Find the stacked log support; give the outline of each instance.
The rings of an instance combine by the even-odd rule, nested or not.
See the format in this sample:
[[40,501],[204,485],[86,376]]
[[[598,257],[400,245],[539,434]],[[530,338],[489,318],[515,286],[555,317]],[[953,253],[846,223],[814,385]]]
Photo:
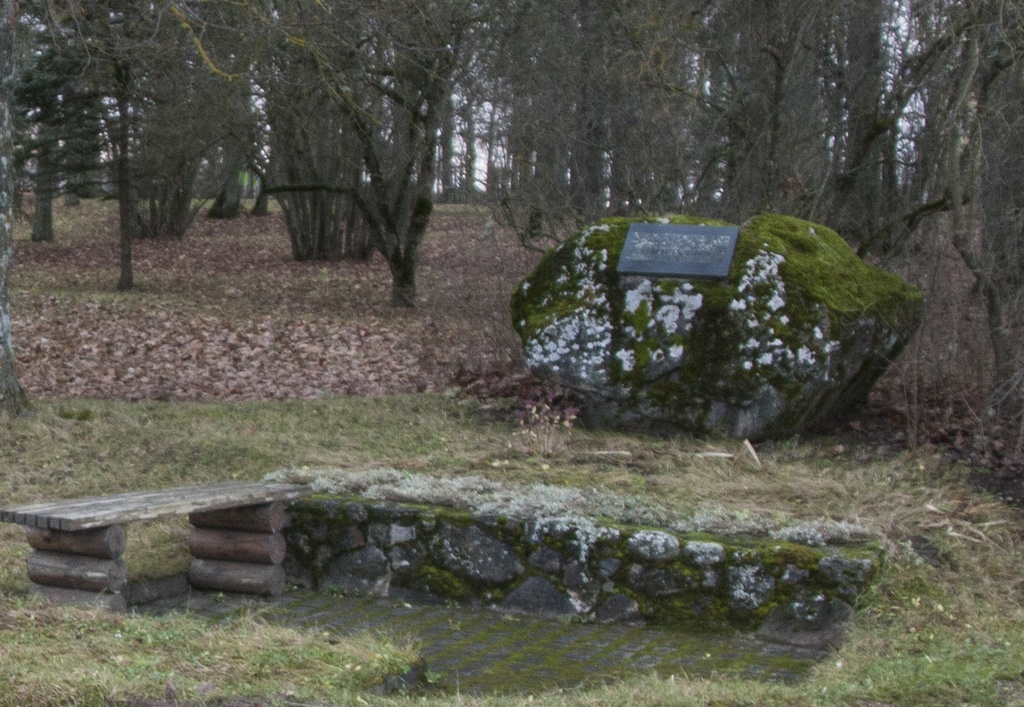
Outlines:
[[214,560],[219,560],[262,565],[281,565],[286,554],[286,541],[281,533],[262,533],[206,528],[194,528],[189,538],[189,549],[193,557]]
[[55,603],[91,604],[117,611],[124,611],[125,603],[121,593],[127,583],[127,568],[121,558],[126,546],[126,532],[122,525],[115,525],[78,531],[65,531],[27,528],[27,539],[34,551],[27,557],[28,577],[34,584],[33,593],[43,596]]
[[287,515],[282,502],[272,502],[267,504],[193,513],[189,514],[189,521],[194,527],[189,539],[189,546],[193,559],[189,571],[189,582],[197,589],[269,596],[277,596],[283,593],[285,586],[285,572],[281,565],[285,556],[285,542],[281,531],[286,525]]
[[189,569],[189,582],[195,588],[203,590],[271,596],[279,596],[285,591],[285,571],[281,565],[263,565],[248,563],[212,560],[194,558]]
[[127,533],[121,524],[87,530],[77,531],[64,531],[35,528],[27,528],[27,538],[30,545],[34,550],[57,552],[113,559],[119,559],[127,547]]

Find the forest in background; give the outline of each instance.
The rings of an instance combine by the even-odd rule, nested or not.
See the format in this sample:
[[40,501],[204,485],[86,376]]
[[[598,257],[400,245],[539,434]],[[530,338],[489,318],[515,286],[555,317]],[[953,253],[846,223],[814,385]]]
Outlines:
[[884,387],[892,405],[903,412],[909,441],[948,441],[989,464],[1013,462],[1024,450],[1021,290],[1024,285],[1021,209],[1024,7],[1008,0],[770,0],[758,3],[685,0],[511,0],[385,0],[324,3],[307,0],[226,3],[31,0],[20,4],[13,101],[15,170],[20,191],[34,196],[32,240],[53,238],[52,203],[55,198],[109,197],[117,201],[118,290],[135,287],[133,255],[140,241],[180,242],[202,207],[215,217],[234,218],[250,192],[260,214],[271,197],[280,204],[295,261],[360,261],[378,252],[387,266],[393,305],[415,306],[422,245],[435,203],[480,203],[530,247],[544,248],[598,217],[686,212],[738,221],[767,210],[802,217],[834,227],[866,259],[895,270],[924,289],[928,306],[923,328]]

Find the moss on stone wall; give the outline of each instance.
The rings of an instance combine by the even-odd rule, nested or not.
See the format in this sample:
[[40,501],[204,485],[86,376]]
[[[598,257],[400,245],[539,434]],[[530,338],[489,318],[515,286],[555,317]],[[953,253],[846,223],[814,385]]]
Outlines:
[[[837,598],[850,604],[872,579],[881,557],[881,547],[872,541],[845,546],[814,547],[765,537],[715,535],[708,533],[681,534],[620,524],[613,527],[566,519],[549,523],[498,516],[478,517],[460,510],[419,504],[400,504],[362,501],[355,497],[320,497],[291,504],[292,525],[287,532],[290,562],[316,583],[323,577],[337,577],[339,568],[352,567],[346,560],[374,545],[389,558],[381,577],[358,576],[369,586],[399,585],[429,593],[441,599],[497,605],[533,578],[542,577],[585,618],[612,595],[622,594],[634,599],[645,618],[659,624],[713,625],[723,622],[742,628],[756,627],[774,608],[787,607],[796,612]],[[532,565],[529,558],[543,548],[547,559]],[[460,536],[471,546],[451,547]],[[390,528],[413,532],[373,532]]]
[[452,572],[432,565],[424,565],[417,569],[412,578],[412,584],[413,588],[425,590],[441,598],[460,601],[474,598],[474,588],[464,579],[459,577]]

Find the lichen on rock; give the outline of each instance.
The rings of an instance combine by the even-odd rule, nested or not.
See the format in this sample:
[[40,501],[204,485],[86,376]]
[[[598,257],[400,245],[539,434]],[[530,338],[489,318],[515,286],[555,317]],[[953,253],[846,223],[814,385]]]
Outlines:
[[649,530],[640,530],[632,535],[627,542],[627,546],[631,552],[643,559],[650,560],[670,560],[678,556],[680,552],[680,543],[676,537],[665,532]]
[[760,608],[768,598],[775,587],[775,580],[761,565],[740,565],[728,568],[728,576],[730,599],[732,605],[735,609],[752,610]]
[[696,565],[703,567],[708,567],[722,563],[725,559],[726,554],[724,547],[720,544],[715,542],[699,541],[690,541],[684,546],[684,551],[688,558]]
[[[837,234],[823,226],[789,217],[763,214],[742,225],[728,278],[720,280],[657,278],[620,275],[616,269],[631,219],[607,219],[587,228],[551,252],[512,295],[512,320],[522,339],[527,365],[538,375],[574,389],[587,397],[590,420],[623,424],[656,422],[694,433],[718,432],[752,439],[793,434],[865,397],[876,379],[907,342],[920,317],[921,293],[894,275],[862,262]],[[668,223],[722,225],[719,221],[672,216]]]

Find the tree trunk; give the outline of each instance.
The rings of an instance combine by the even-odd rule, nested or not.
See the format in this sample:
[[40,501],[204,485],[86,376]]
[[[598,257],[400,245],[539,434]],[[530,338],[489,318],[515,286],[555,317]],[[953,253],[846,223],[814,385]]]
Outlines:
[[828,222],[846,237],[861,241],[871,235],[878,227],[884,205],[881,168],[883,139],[886,132],[879,100],[883,92],[885,66],[882,43],[885,14],[882,0],[869,0],[850,8],[847,20],[849,31],[847,47],[849,62],[846,75],[849,126],[842,170],[835,180],[836,204]]
[[474,111],[474,105],[468,100],[463,115],[465,126],[464,132],[465,150],[465,162],[463,166],[462,188],[465,203],[475,203],[477,194],[476,177],[477,148],[476,143],[477,138]]
[[139,238],[168,239],[182,240],[199,209],[192,200],[193,187],[198,170],[197,163],[182,159],[175,164],[167,167],[163,173],[145,182],[136,180],[130,185],[134,195],[143,194],[142,198],[132,204],[134,223],[134,237]]
[[393,280],[392,287],[392,305],[396,307],[409,308],[416,306],[416,270],[418,263],[418,250],[426,231],[433,208],[433,203],[429,196],[421,195],[416,201],[409,219],[408,231],[404,240],[392,235],[398,243],[405,243],[404,247],[396,247],[389,258]]
[[225,157],[226,175],[220,191],[213,204],[206,215],[210,218],[224,219],[237,217],[241,210],[241,203],[246,187],[246,156],[241,147],[230,142],[226,148],[227,153]]
[[8,286],[7,278],[13,257],[12,216],[14,188],[12,126],[10,108],[11,102],[15,29],[17,25],[17,2],[13,0],[0,0],[0,214],[5,215],[0,220],[0,413],[17,414],[27,406],[27,400],[24,392],[17,380],[14,370],[15,357],[11,341]]
[[[496,205],[498,195],[510,186],[506,182],[499,161],[501,130],[498,124],[498,117],[497,110],[492,106],[487,125],[486,142],[487,159],[484,189],[487,195],[487,203],[492,207]],[[507,166],[509,160],[505,157],[505,165]],[[475,189],[475,180],[470,186]]]
[[1013,65],[1004,68],[994,63],[977,72],[975,81],[978,85],[979,134],[973,142],[980,145],[980,162],[983,166],[978,186],[978,200],[984,220],[977,239],[977,255],[965,260],[978,279],[985,300],[987,325],[992,349],[995,378],[990,405],[995,415],[1009,419],[1019,414],[1021,406],[1020,388],[1022,379],[1021,362],[1017,348],[1024,320],[1017,305],[1024,290],[1024,251],[1020,248],[1024,231],[1024,201],[1019,188],[1024,175],[1022,102],[1019,96],[1019,88],[1023,74]]
[[312,261],[338,262],[344,256],[343,241],[343,226],[346,220],[345,209],[348,199],[343,195],[324,189],[309,189],[289,191],[278,194],[277,198],[285,215],[287,229],[291,240],[293,258],[298,262]]
[[986,306],[986,317],[992,349],[996,380],[995,387],[997,395],[1005,392],[1011,388],[1018,376],[1015,348],[1012,343],[1012,337],[1008,335],[1008,324],[1004,309],[1004,301],[1009,300],[1009,294],[995,282],[988,280],[983,288]]
[[135,233],[135,221],[130,170],[130,128],[129,123],[128,88],[130,80],[130,67],[123,64],[116,67],[118,86],[117,106],[118,118],[115,128],[115,173],[116,193],[119,209],[119,225],[120,275],[116,287],[117,292],[125,292],[134,288],[132,243]]
[[601,88],[608,86],[604,47],[607,42],[608,26],[602,21],[600,5],[592,0],[582,0],[577,4],[579,28],[578,48],[582,53],[579,63],[580,74],[576,106],[574,143],[572,151],[572,177],[573,205],[580,216],[588,222],[604,211],[604,163],[606,98]]
[[38,171],[35,186],[35,206],[31,238],[32,242],[48,242],[53,240],[53,211],[52,206],[56,185],[55,170],[49,146],[43,146],[39,152],[37,162]]
[[225,219],[234,218],[239,215],[243,188],[241,176],[238,172],[228,177],[210,209],[207,214],[208,218]]
[[266,190],[266,180],[264,172],[255,168],[251,168],[256,176],[257,190],[255,201],[250,213],[253,216],[260,217],[268,215],[269,211],[269,195]]
[[343,234],[343,250],[346,258],[362,262],[368,261],[372,258],[373,248],[368,228],[357,205],[353,201],[349,200]]
[[416,302],[415,265],[409,266],[409,258],[402,258],[398,264],[392,267],[392,292],[391,305],[397,308],[415,308]]
[[131,222],[134,216],[129,201],[119,198],[120,233],[119,240],[119,253],[120,273],[116,288],[117,292],[124,292],[131,291],[134,287],[132,238],[133,226]]
[[455,203],[459,201],[455,176],[455,110],[450,99],[441,109],[442,115],[440,122],[440,163],[439,167],[441,188],[441,192],[439,196],[441,203]]
[[[392,294],[391,303],[394,308],[414,308],[416,304],[416,271],[419,239],[411,232],[407,237],[405,248],[397,244],[388,256],[389,264],[392,275]],[[391,235],[400,245],[401,241],[397,236]]]

